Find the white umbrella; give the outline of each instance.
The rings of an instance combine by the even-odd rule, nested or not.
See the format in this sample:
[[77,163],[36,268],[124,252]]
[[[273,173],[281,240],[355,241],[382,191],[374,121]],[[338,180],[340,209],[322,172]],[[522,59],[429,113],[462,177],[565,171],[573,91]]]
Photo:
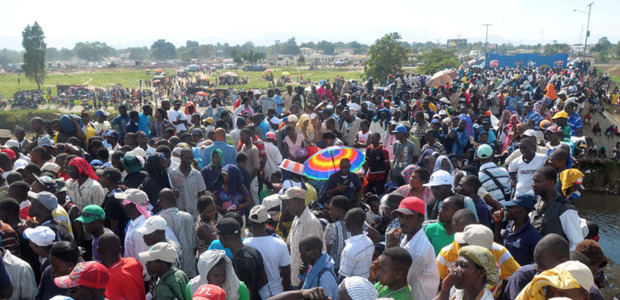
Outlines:
[[456,71],[452,70],[444,70],[436,73],[435,73],[427,83],[427,86],[435,87],[440,86],[442,86],[450,82],[451,82],[458,77],[458,73]]

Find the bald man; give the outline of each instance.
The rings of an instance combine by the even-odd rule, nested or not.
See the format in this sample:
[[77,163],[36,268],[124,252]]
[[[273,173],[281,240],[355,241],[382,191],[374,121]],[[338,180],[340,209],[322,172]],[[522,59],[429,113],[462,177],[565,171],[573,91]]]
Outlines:
[[226,143],[226,132],[224,128],[217,128],[214,133],[214,137],[215,141],[209,146],[205,149],[202,160],[205,166],[209,165],[211,161],[212,152],[216,149],[222,150],[222,155],[221,160],[223,165],[228,164],[236,164],[236,150],[233,146]]

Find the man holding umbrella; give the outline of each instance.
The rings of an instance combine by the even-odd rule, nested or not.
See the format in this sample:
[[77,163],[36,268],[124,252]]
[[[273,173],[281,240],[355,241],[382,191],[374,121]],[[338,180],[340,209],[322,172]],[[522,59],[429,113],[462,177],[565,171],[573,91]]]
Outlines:
[[324,195],[322,195],[321,199],[331,199],[331,197],[338,195],[343,195],[347,197],[351,203],[359,205],[361,198],[362,186],[359,178],[357,175],[350,172],[351,164],[349,158],[343,158],[340,162],[339,167],[340,167],[339,171],[330,175],[326,184],[323,190]]

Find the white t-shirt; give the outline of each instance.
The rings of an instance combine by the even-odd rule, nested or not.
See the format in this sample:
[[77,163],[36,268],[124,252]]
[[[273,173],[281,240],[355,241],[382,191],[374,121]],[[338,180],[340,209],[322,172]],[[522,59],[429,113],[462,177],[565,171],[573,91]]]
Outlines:
[[286,243],[280,239],[273,236],[264,236],[260,237],[254,237],[245,239],[243,243],[247,246],[257,249],[261,253],[267,276],[268,283],[259,290],[259,294],[263,300],[283,292],[283,288],[280,273],[280,267],[290,266],[291,262],[290,254],[287,247]]
[[168,117],[170,122],[174,125],[177,132],[180,131],[186,131],[187,129],[184,123],[176,124],[176,125],[173,123],[179,120],[187,120],[186,116],[185,115],[182,111],[171,110],[169,111],[168,112]]
[[532,184],[533,184],[533,174],[545,164],[546,156],[542,154],[536,153],[535,155],[529,163],[527,163],[523,160],[523,156],[519,157],[512,162],[509,166],[508,171],[510,173],[517,173],[516,195],[528,194],[533,194]]

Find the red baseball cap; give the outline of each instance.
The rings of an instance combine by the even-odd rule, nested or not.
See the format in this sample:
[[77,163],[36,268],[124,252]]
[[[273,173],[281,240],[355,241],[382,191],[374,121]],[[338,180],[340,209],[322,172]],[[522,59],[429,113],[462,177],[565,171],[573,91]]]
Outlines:
[[199,287],[197,291],[193,295],[193,300],[226,300],[226,294],[224,290],[217,285],[209,284],[204,284]]
[[1,149],[0,150],[0,151],[6,153],[9,157],[11,159],[15,159],[16,157],[16,153],[11,149],[7,148],[3,148]]
[[69,275],[54,278],[54,283],[61,288],[71,288],[81,286],[97,289],[105,289],[110,279],[110,274],[108,269],[100,263],[93,261],[79,263],[75,266]]
[[406,215],[410,215],[416,212],[420,214],[425,215],[425,204],[420,198],[416,197],[405,197],[400,203],[398,207],[398,209],[394,210],[394,212],[401,213]]

